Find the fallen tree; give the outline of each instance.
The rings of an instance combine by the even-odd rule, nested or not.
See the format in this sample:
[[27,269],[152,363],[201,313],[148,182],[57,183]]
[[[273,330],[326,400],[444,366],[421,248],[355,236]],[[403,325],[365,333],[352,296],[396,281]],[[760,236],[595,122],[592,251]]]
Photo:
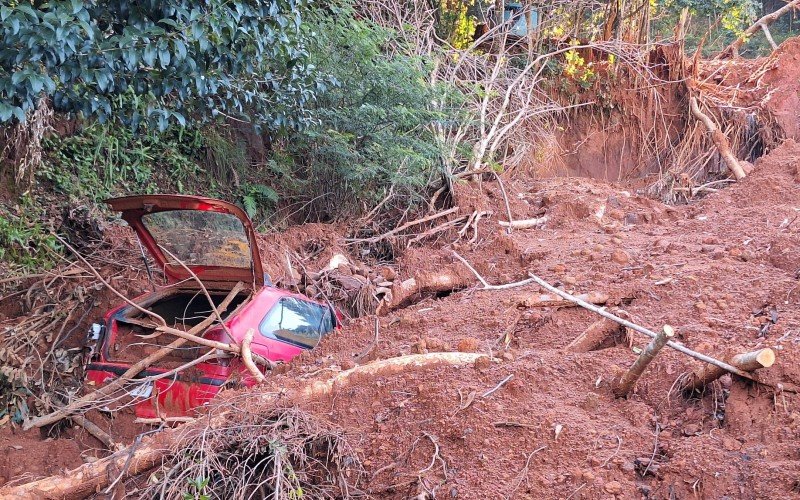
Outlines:
[[748,173],[744,165],[747,162],[741,162],[732,152],[729,141],[725,135],[711,118],[700,110],[697,98],[693,96],[690,99],[690,109],[692,113],[705,127],[710,134],[712,141],[729,169],[737,180],[743,179]]
[[753,24],[745,30],[729,45],[717,56],[717,59],[738,56],[738,51],[745,42],[759,31],[763,31],[774,50],[777,47],[769,31],[768,27],[783,15],[795,9],[800,8],[800,0],[792,0],[779,9],[760,18]]
[[[237,420],[232,417],[236,409],[229,406],[226,410],[200,417],[192,421],[142,438],[130,446],[102,459],[63,473],[18,486],[0,488],[0,497],[14,499],[69,498],[81,498],[105,488],[114,480],[109,471],[118,470],[120,477],[128,477],[142,473],[169,459],[175,450],[179,450],[184,440],[196,433],[204,433]],[[250,402],[257,399],[259,405],[268,405],[282,399],[297,401],[322,397],[348,385],[354,378],[385,376],[414,369],[444,365],[459,366],[472,364],[485,354],[453,352],[437,352],[403,356],[373,362],[344,371],[329,379],[312,381],[301,389],[282,392],[261,392],[255,396],[251,393],[246,393]]]

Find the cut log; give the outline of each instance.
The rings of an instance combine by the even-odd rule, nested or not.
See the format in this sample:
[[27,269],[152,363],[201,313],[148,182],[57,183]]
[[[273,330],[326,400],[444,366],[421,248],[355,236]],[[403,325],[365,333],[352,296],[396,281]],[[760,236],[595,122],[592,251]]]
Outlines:
[[[138,443],[93,463],[88,463],[67,472],[22,485],[0,488],[0,498],[17,499],[65,499],[82,498],[105,488],[112,480],[107,472],[111,469],[123,471],[125,478],[144,472],[161,463],[172,454],[172,450],[179,449],[180,440],[196,432],[201,432],[205,429],[235,423],[237,410],[231,409],[220,412],[209,418],[202,417],[185,424],[166,429],[141,439]],[[283,394],[276,392],[265,392],[257,395],[264,404],[280,396],[282,400],[296,398],[313,398],[328,395],[336,389],[347,385],[353,378],[385,376],[416,368],[443,365],[466,365],[486,356],[482,354],[454,352],[438,352],[434,353],[402,356],[374,362],[341,372],[333,378],[323,381],[314,381],[299,391],[288,391]]]
[[643,350],[629,370],[624,374],[615,388],[614,392],[617,397],[626,397],[631,391],[647,367],[661,350],[674,335],[674,331],[671,326],[665,325],[662,330]]
[[728,139],[711,118],[700,110],[696,97],[690,97],[690,108],[692,113],[706,128],[711,135],[712,141],[728,167],[737,180],[742,180],[747,175],[745,170],[731,150]]
[[[557,295],[601,316],[616,322],[634,331],[648,336],[655,339],[659,335],[651,330],[615,315],[588,302],[555,287],[533,273],[529,273],[530,278],[541,287]],[[730,364],[692,350],[679,343],[672,341],[668,341],[666,345],[674,349],[691,357],[719,367],[727,371],[752,380],[754,379],[748,372],[740,369]]]
[[580,335],[573,340],[565,349],[567,352],[580,353],[589,352],[595,350],[607,339],[611,336],[620,332],[624,328],[617,323],[606,318],[603,318],[593,323]]
[[468,287],[470,283],[468,277],[452,268],[444,268],[436,272],[421,273],[403,281],[395,281],[391,289],[391,293],[388,297],[391,301],[385,299],[378,305],[377,314],[382,315],[394,309],[410,304],[417,297],[442,293],[448,293]]
[[[557,295],[545,294],[534,294],[518,299],[518,306],[530,308],[539,307],[568,307],[578,305],[572,301],[561,298]],[[609,299],[609,295],[599,292],[590,292],[585,294],[581,294],[575,297],[585,302],[592,304],[605,304]]]
[[546,215],[541,217],[523,220],[502,221],[498,221],[499,225],[503,227],[515,229],[528,229],[537,227],[542,225],[546,223],[548,219]]
[[[751,372],[763,368],[771,367],[774,363],[776,358],[773,349],[766,348],[747,353],[735,355],[729,361],[730,364],[746,372]],[[706,365],[700,370],[689,375],[683,385],[683,389],[689,392],[703,388],[726,373],[726,370],[714,365]]]

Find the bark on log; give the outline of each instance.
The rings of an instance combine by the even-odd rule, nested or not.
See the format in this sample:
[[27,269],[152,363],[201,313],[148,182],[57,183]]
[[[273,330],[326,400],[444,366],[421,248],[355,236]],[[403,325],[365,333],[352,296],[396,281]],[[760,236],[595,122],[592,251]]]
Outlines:
[[628,371],[624,374],[615,388],[614,392],[617,397],[624,397],[629,394],[645,370],[660,351],[674,335],[674,331],[671,326],[665,325],[662,330],[645,348]]
[[250,328],[246,333],[240,348],[240,353],[243,363],[259,384],[265,382],[265,376],[257,367],[253,360],[253,355],[251,349],[251,345],[254,335],[254,329]]
[[[564,307],[577,305],[573,301],[562,299],[558,295],[544,294],[533,294],[518,300],[518,305],[529,308],[538,307]],[[590,304],[604,304],[609,300],[609,296],[601,292],[590,292],[585,294],[581,294],[575,297]]]
[[[115,468],[128,477],[147,471],[169,457],[172,450],[178,448],[181,437],[190,433],[223,424],[228,426],[235,417],[230,414],[237,410],[226,410],[210,418],[201,417],[191,422],[171,428],[143,438],[140,442],[96,462],[86,464],[65,473],[18,486],[0,488],[0,498],[17,499],[67,499],[82,498],[106,487],[111,481],[107,470]],[[329,394],[336,389],[348,385],[354,378],[384,376],[420,367],[436,366],[441,364],[457,366],[471,364],[485,354],[453,352],[432,353],[402,356],[374,362],[344,371],[329,380],[312,382],[300,391],[289,391],[280,398],[313,398]],[[265,403],[278,396],[277,392],[266,392],[258,396]]]
[[696,97],[690,97],[690,108],[693,115],[700,121],[701,121],[711,135],[712,140],[727,166],[737,180],[741,180],[747,175],[744,168],[736,157],[731,151],[729,142],[727,138],[720,130],[714,121],[700,110]]
[[[733,42],[722,51],[716,59],[738,55],[738,51],[745,42],[759,30],[763,30],[768,34],[768,26],[775,22],[779,18],[793,9],[800,7],[800,0],[793,0],[777,10],[760,18],[752,25],[748,28]],[[773,45],[774,47],[774,41],[770,40]]]
[[778,46],[774,40],[768,27],[766,24],[761,24],[760,26],[765,35],[773,50],[777,50]]
[[595,350],[609,337],[621,331],[623,327],[617,323],[605,318],[601,319],[593,323],[580,335],[573,340],[564,350],[568,352],[579,353],[589,352]]
[[[541,287],[551,292],[584,308],[620,324],[635,331],[653,338],[657,337],[658,333],[619,317],[605,310],[555,287],[533,273],[529,273],[530,278]],[[668,341],[667,346],[691,357],[719,367],[727,371],[738,375],[748,379],[754,380],[752,376],[747,372],[732,365],[690,349],[679,343],[672,341]]]
[[[735,355],[729,361],[730,364],[746,372],[751,372],[763,368],[767,368],[773,365],[775,361],[775,353],[771,348],[767,348],[747,353]],[[683,386],[683,390],[690,391],[701,389],[726,373],[726,370],[713,365],[706,365],[700,370],[689,375],[686,382]]]
[[515,229],[528,229],[537,227],[546,223],[548,219],[547,215],[537,218],[521,220],[503,221],[498,221],[499,225],[503,227]]
[[422,273],[401,282],[396,280],[392,286],[389,300],[382,300],[377,309],[377,314],[382,315],[394,309],[407,305],[412,302],[415,297],[425,295],[440,293],[447,293],[466,288],[470,285],[470,280],[453,268],[446,268],[436,272]]
[[70,418],[75,424],[84,428],[87,432],[105,445],[110,450],[115,450],[116,445],[111,436],[95,424],[82,415],[74,415]]

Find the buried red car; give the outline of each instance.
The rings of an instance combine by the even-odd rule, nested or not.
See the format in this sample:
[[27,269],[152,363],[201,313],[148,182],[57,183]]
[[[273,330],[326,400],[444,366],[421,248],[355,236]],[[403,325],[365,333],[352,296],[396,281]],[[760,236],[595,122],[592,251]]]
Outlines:
[[[88,335],[86,373],[89,384],[102,385],[118,377],[137,362],[176,339],[170,334],[155,335],[155,326],[143,309],[158,314],[172,327],[187,331],[213,313],[209,303],[192,273],[203,282],[215,304],[220,304],[240,282],[246,284],[222,314],[227,330],[218,323],[199,335],[209,339],[240,344],[249,329],[255,332],[251,346],[252,352],[274,362],[288,360],[317,344],[323,336],[337,326],[337,315],[330,306],[272,286],[264,275],[252,223],[243,211],[230,203],[204,197],[173,195],[145,195],[113,199],[106,202],[131,226],[164,274],[167,283],[132,300],[138,307],[125,303],[108,312],[101,323],[94,323]],[[139,374],[137,378],[149,380],[133,386],[129,393],[134,399],[136,415],[140,417],[160,417],[185,415],[212,399],[226,383],[252,385],[254,380],[239,357],[217,356],[172,373],[168,373],[202,356],[210,349],[188,342]]]

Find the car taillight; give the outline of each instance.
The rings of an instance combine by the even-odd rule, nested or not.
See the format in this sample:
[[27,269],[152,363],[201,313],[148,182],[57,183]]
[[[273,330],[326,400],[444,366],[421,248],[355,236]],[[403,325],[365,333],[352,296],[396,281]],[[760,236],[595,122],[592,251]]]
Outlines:
[[84,368],[92,361],[95,359],[98,353],[99,345],[101,344],[103,336],[105,332],[105,325],[98,323],[94,323],[90,326],[83,344],[84,350]]

